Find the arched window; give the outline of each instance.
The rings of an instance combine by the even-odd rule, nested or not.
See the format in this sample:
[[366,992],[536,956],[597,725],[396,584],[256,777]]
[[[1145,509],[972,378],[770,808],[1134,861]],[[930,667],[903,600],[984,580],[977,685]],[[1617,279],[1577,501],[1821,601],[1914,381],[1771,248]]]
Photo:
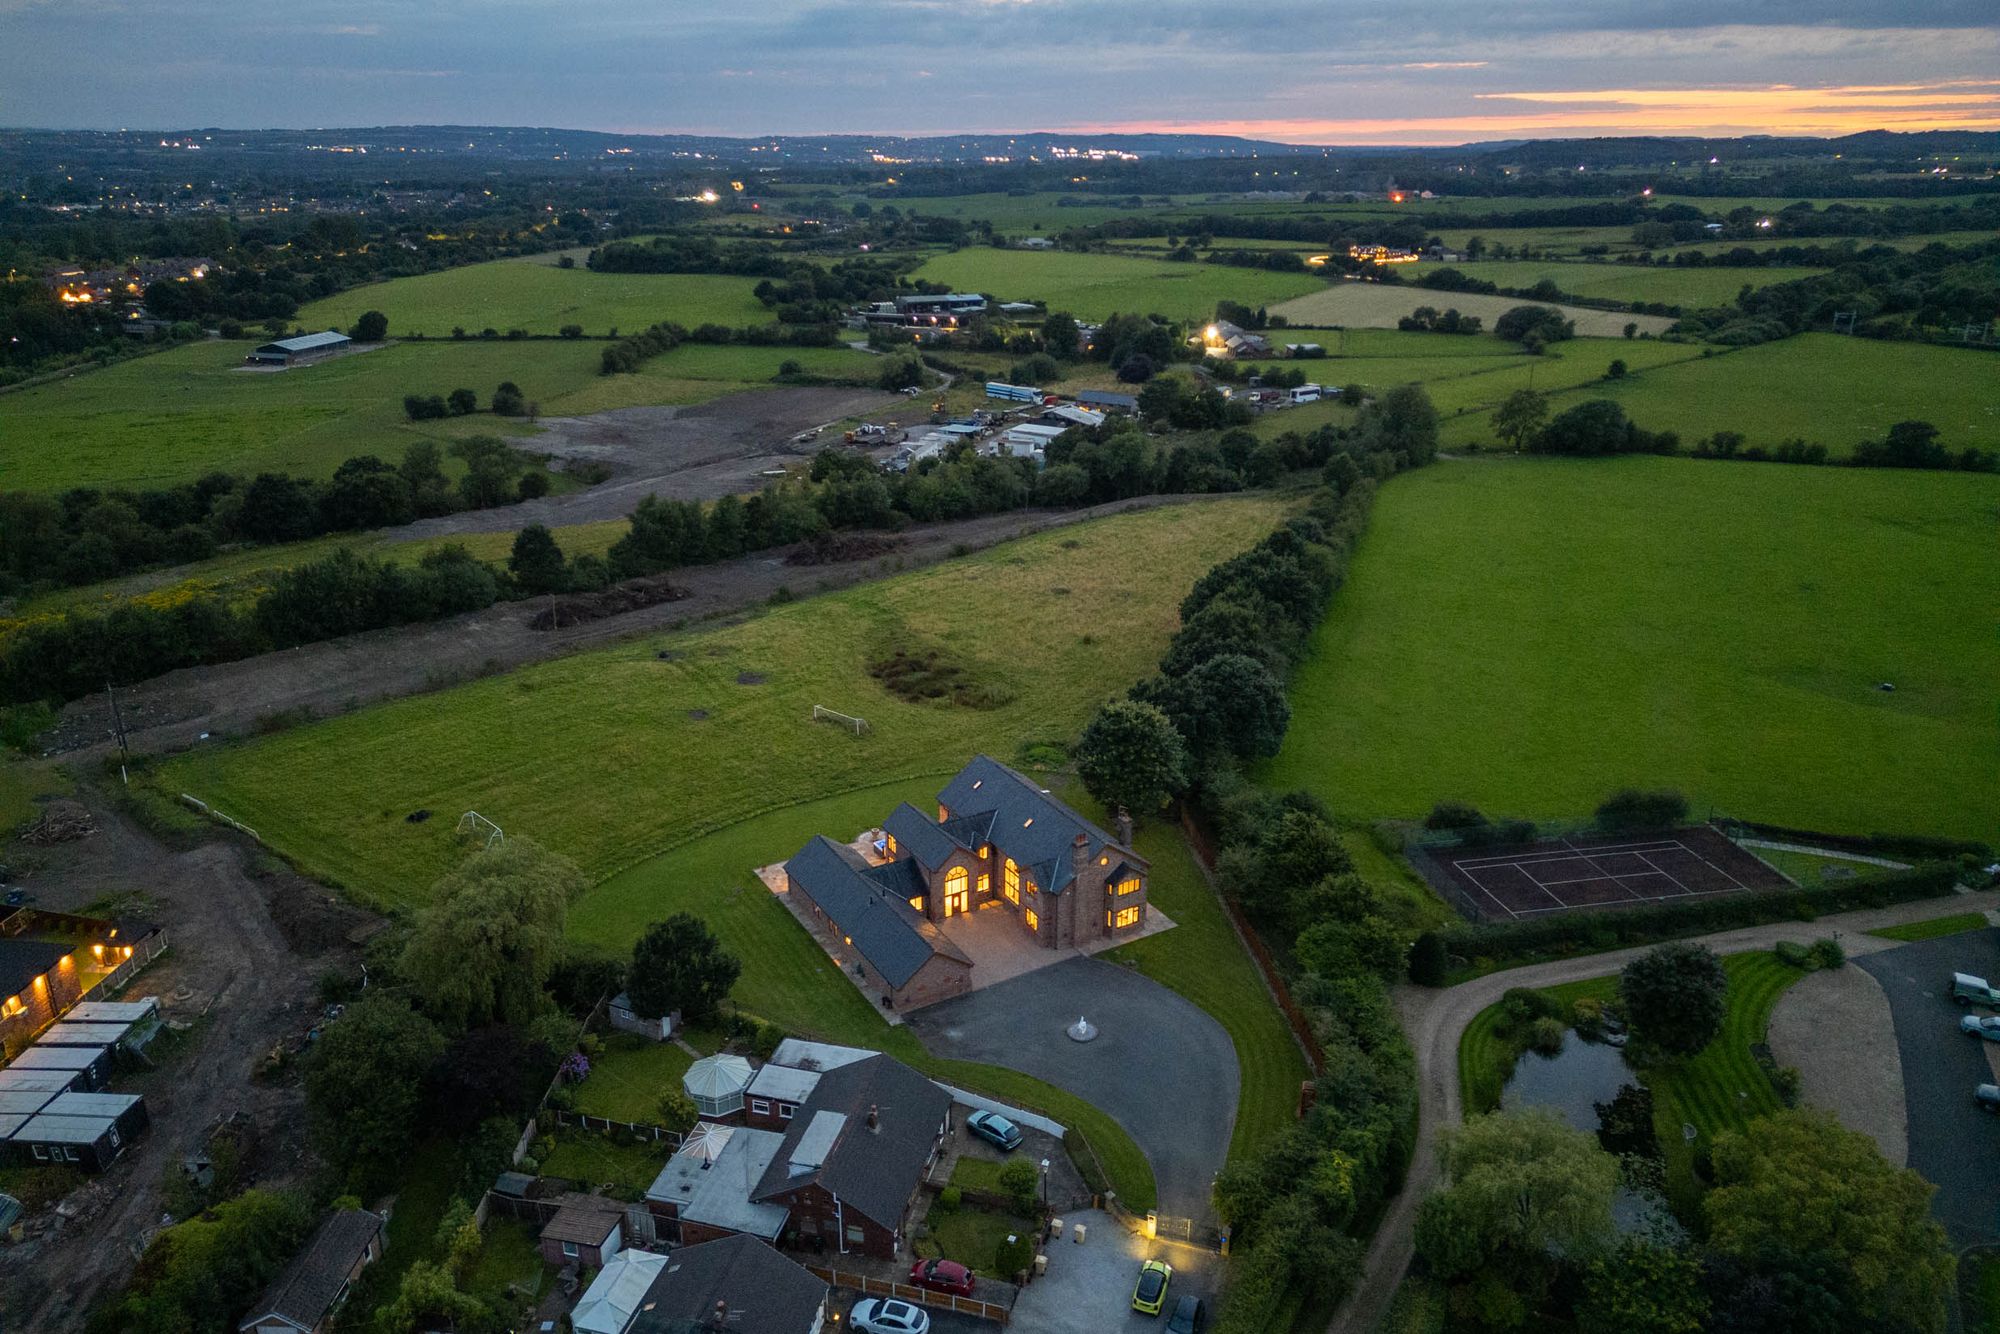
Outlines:
[[969,873],[963,866],[952,868],[946,875],[944,909],[946,917],[969,911]]
[[1005,860],[1003,868],[1003,893],[1008,901],[1017,905],[1020,901],[1020,876],[1019,867],[1011,857]]

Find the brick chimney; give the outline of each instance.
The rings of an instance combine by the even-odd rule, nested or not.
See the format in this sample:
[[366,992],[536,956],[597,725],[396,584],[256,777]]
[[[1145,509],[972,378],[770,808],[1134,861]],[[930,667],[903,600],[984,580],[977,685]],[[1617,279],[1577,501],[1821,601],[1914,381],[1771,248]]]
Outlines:
[[1080,832],[1074,839],[1072,850],[1072,868],[1074,877],[1081,879],[1085,874],[1089,861],[1088,839]]
[[1130,812],[1121,806],[1117,809],[1114,821],[1114,834],[1119,844],[1127,848],[1131,848],[1134,835],[1133,821]]
[[877,1104],[871,1104],[867,1114],[867,1127],[872,1131],[879,1129],[879,1108]]
[[716,1325],[720,1327],[726,1327],[728,1316],[728,1307],[725,1299],[718,1298],[715,1303],[715,1313],[714,1320]]

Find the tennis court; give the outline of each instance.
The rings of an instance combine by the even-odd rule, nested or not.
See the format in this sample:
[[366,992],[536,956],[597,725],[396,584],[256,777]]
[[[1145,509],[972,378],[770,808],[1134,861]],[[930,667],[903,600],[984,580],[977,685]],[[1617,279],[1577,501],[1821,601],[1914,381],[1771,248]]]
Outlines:
[[1783,876],[1709,827],[1697,827],[1640,837],[1560,838],[1504,848],[1430,850],[1431,857],[1452,883],[1453,897],[1485,920],[1517,920],[1558,912],[1656,904],[1697,897],[1791,887]]

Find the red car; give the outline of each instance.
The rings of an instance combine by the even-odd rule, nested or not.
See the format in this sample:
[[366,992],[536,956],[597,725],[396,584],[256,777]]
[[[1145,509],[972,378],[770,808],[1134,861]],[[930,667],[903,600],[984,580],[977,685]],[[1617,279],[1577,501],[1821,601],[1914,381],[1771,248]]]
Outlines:
[[973,1294],[974,1280],[972,1273],[964,1264],[944,1259],[917,1260],[912,1266],[908,1280],[910,1284],[936,1291],[969,1297]]

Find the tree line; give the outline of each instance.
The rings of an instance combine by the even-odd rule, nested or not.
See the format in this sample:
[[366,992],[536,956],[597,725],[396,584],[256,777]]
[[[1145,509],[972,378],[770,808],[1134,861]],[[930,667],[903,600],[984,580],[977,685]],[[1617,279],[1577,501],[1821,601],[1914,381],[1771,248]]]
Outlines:
[[1307,509],[1251,549],[1203,574],[1180,606],[1181,624],[1155,674],[1100,708],[1077,742],[1077,768],[1090,793],[1105,805],[1149,817],[1173,797],[1199,811],[1217,840],[1217,881],[1262,933],[1288,942],[1294,994],[1326,1055],[1311,1112],[1249,1159],[1227,1169],[1216,1184],[1216,1201],[1231,1230],[1235,1276],[1218,1334],[1279,1328],[1300,1305],[1339,1299],[1360,1272],[1365,1231],[1398,1185],[1414,1145],[1416,1094],[1414,1060],[1389,1005],[1388,985],[1406,966],[1409,936],[1380,891],[1357,875],[1327,808],[1308,792],[1269,793],[1244,777],[1244,764],[1277,753],[1291,720],[1283,684],[1341,584],[1379,481],[1435,457],[1438,416],[1422,390],[1406,386],[1363,408],[1354,426],[1316,431],[1329,450]]

